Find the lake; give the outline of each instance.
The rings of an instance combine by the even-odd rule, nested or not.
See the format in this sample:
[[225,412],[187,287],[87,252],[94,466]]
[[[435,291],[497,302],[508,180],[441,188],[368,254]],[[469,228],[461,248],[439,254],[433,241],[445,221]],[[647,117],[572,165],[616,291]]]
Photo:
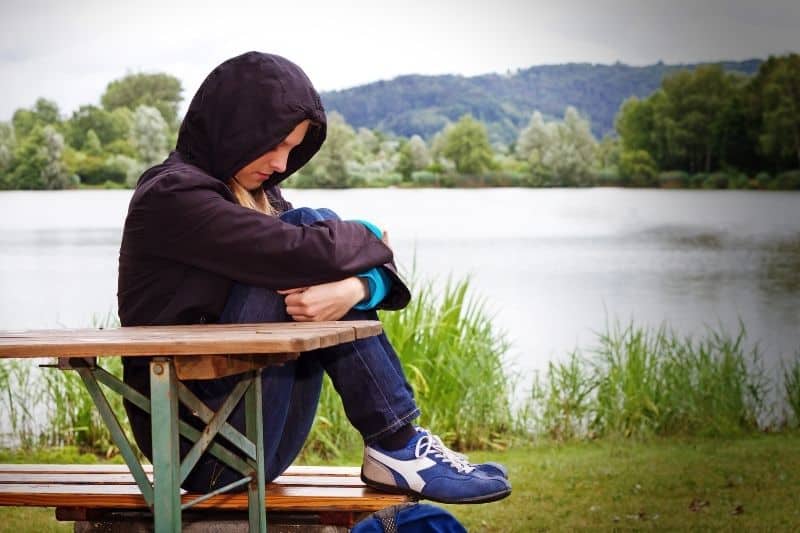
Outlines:
[[[772,367],[800,349],[800,194],[788,192],[591,189],[527,189],[435,190],[366,189],[337,191],[288,190],[284,193],[296,206],[331,207],[343,217],[368,219],[388,230],[400,269],[408,272],[416,263],[416,278],[443,280],[471,276],[475,295],[481,297],[513,344],[509,366],[528,375],[579,346],[588,349],[607,322],[617,320],[657,326],[664,323],[683,333],[701,333],[707,325],[737,331],[740,319],[746,326],[750,341],[758,341]],[[131,191],[57,191],[51,192],[0,192],[0,329],[85,327],[115,311],[118,245]]]

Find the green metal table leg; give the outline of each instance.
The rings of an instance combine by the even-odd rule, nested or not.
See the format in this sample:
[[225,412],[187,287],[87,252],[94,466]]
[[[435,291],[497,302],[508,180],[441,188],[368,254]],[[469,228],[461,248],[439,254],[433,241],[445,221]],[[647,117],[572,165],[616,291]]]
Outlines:
[[156,533],[179,533],[181,529],[181,510],[179,470],[180,466],[178,416],[178,396],[174,368],[169,358],[154,358],[150,364],[152,442],[153,456],[154,496],[154,520]]
[[249,527],[250,532],[266,533],[267,528],[265,494],[265,467],[263,427],[262,393],[261,370],[252,372],[251,383],[245,396],[246,426],[247,437],[256,445],[255,475],[248,488]]

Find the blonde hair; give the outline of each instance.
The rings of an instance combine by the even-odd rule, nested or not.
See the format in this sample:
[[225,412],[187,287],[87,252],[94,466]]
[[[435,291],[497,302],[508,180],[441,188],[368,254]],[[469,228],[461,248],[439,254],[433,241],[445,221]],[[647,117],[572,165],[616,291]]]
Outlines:
[[233,193],[238,203],[242,206],[270,216],[274,216],[278,213],[271,205],[264,190],[260,187],[253,191],[249,191],[238,182],[235,177],[228,180],[227,184]]

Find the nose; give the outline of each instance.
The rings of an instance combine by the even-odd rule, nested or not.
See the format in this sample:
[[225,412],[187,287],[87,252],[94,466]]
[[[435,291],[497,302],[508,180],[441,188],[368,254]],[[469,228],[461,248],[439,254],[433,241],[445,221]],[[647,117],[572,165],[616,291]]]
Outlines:
[[273,171],[281,173],[285,171],[287,166],[288,158],[288,152],[284,153],[280,153],[271,159],[270,164]]

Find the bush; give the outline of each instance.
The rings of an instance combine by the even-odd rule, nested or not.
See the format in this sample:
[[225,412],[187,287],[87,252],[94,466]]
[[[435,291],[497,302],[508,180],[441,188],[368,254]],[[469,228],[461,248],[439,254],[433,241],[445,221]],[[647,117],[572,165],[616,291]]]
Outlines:
[[618,169],[609,167],[593,171],[591,179],[595,186],[605,187],[603,186],[614,187],[620,186],[623,184],[623,180],[619,174]]
[[689,174],[684,171],[677,170],[673,171],[669,171],[661,172],[658,176],[658,181],[661,188],[677,188],[688,187],[690,182]]
[[708,174],[704,173],[697,173],[689,176],[689,188],[702,188],[703,184],[706,180],[708,178]]
[[729,174],[728,188],[733,189],[748,189],[752,188],[750,181],[746,174],[739,172],[734,171]]
[[770,188],[781,190],[800,190],[800,169],[778,174],[773,182],[773,187]]
[[119,164],[113,159],[87,155],[78,161],[74,172],[79,176],[82,184],[89,185],[99,185],[108,181],[118,183],[125,183],[127,179],[127,170]]
[[415,185],[423,187],[434,187],[439,185],[440,174],[429,171],[422,170],[424,171],[416,171],[411,173],[411,180]]
[[724,172],[716,172],[707,176],[702,185],[703,189],[724,189],[729,188],[729,183],[731,176]]
[[658,169],[653,157],[646,150],[636,150],[634,151],[626,151],[621,154],[619,166],[620,173],[625,180],[626,185],[646,187],[656,185]]
[[755,178],[758,188],[763,189],[767,189],[772,181],[772,177],[769,173],[761,171],[757,174]]

